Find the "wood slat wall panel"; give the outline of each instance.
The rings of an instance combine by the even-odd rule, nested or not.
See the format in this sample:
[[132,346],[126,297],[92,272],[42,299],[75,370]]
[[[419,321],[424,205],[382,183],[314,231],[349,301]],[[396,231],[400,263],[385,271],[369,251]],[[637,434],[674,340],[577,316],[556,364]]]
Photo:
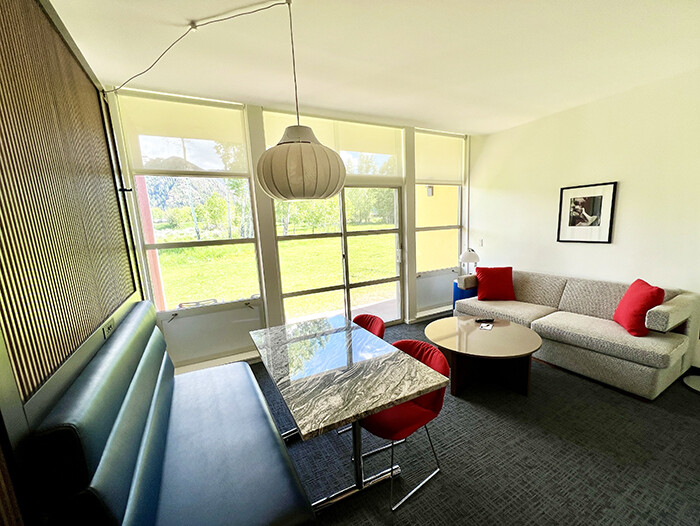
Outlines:
[[15,526],[22,526],[24,523],[15,492],[13,481],[7,460],[12,454],[9,438],[5,432],[5,422],[0,414],[0,525]]
[[22,399],[26,401],[42,384],[136,289],[110,159],[97,90],[34,0],[0,0],[0,136],[0,324]]

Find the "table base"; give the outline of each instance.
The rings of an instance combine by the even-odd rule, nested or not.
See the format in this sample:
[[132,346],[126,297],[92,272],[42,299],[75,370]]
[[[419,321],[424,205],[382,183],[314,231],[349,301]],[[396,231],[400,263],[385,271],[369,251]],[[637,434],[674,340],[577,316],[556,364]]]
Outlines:
[[401,473],[400,466],[395,465],[369,477],[365,478],[364,473],[362,448],[361,427],[359,422],[352,422],[352,428],[353,456],[355,484],[319,500],[313,503],[312,506],[315,511],[319,511],[337,502],[353,495],[378,483],[391,478],[393,473],[394,476]]
[[294,427],[280,434],[281,438],[285,441],[285,443],[294,439],[299,438],[300,438],[300,434],[298,428]]
[[[391,468],[387,468],[369,477],[363,479],[362,487],[358,488],[356,484],[339,491],[329,496],[312,503],[312,506],[315,511],[319,511],[332,505],[339,501],[356,494],[380,482],[387,480],[391,478]],[[396,463],[393,467],[393,474],[395,476],[401,473],[401,467]]]
[[442,350],[448,359],[450,367],[450,391],[452,395],[456,396],[463,392],[471,385],[493,383],[504,386],[514,391],[527,396],[529,391],[531,363],[531,355],[512,358],[492,358],[472,356],[447,350]]

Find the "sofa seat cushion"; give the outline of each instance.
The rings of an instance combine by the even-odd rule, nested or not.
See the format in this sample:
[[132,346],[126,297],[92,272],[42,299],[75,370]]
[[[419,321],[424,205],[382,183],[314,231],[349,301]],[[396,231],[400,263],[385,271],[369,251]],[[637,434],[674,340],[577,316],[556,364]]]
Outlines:
[[457,301],[455,307],[455,314],[470,315],[480,317],[486,317],[503,319],[529,327],[533,321],[556,311],[556,309],[552,307],[517,301],[497,301],[479,300],[475,298],[470,298]]
[[240,362],[175,376],[174,392],[167,438],[157,523],[164,526],[190,525],[230,525],[305,524],[313,518],[311,507],[268,409],[265,401],[248,364]]
[[651,333],[645,337],[636,337],[631,335],[622,327],[613,321],[575,313],[557,311],[533,322],[531,326],[541,337],[563,343],[581,347],[614,357],[655,368],[667,368],[684,354],[688,346],[688,339],[685,335],[673,333]]

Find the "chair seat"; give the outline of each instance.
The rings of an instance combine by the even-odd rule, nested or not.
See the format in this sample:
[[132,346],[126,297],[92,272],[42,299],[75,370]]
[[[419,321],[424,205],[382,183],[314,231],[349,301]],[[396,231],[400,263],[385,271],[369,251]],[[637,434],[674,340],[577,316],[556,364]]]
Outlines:
[[424,408],[412,401],[409,401],[384,410],[361,420],[360,425],[374,435],[384,439],[397,441],[407,437],[436,417],[438,413]]

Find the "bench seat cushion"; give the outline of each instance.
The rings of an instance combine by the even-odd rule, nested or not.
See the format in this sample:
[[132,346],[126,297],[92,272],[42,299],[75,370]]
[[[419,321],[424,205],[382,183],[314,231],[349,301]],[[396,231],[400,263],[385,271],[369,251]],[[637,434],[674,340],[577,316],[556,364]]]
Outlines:
[[529,327],[533,321],[556,311],[553,307],[518,301],[499,301],[477,300],[475,297],[457,301],[455,307],[455,315],[470,315],[480,317],[487,317],[503,319]]
[[265,401],[247,363],[233,363],[176,376],[165,454],[157,523],[164,526],[303,524],[313,520],[311,508],[283,442],[274,424]]
[[636,337],[631,335],[622,327],[613,321],[575,313],[558,311],[533,322],[531,327],[543,338],[592,350],[603,354],[655,368],[667,368],[684,354],[688,345],[688,336],[675,333],[650,333],[644,337]]

